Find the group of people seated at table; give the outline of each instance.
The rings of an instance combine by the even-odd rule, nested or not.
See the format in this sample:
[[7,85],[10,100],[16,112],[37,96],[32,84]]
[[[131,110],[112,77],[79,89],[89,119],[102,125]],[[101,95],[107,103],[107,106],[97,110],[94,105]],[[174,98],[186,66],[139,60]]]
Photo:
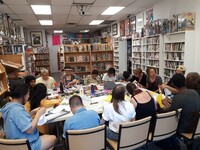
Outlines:
[[[84,80],[84,85],[95,84],[103,84],[107,81],[118,81],[127,82],[126,86],[118,83],[113,89],[111,103],[104,106],[102,118],[99,117],[98,113],[92,110],[87,110],[84,106],[82,98],[78,95],[70,96],[69,103],[73,115],[64,122],[63,131],[63,137],[67,139],[66,130],[77,130],[90,128],[98,126],[106,121],[110,123],[107,129],[107,137],[112,140],[117,141],[119,133],[119,127],[120,123],[137,120],[150,116],[152,116],[152,120],[150,128],[152,132],[155,124],[155,117],[157,112],[164,112],[176,110],[182,108],[178,129],[178,134],[182,135],[194,132],[199,118],[200,106],[200,75],[195,72],[188,73],[186,77],[184,76],[185,72],[185,67],[181,65],[178,66],[174,75],[167,84],[163,83],[161,77],[156,74],[156,68],[147,68],[147,75],[139,68],[135,69],[133,75],[126,71],[123,72],[116,75],[114,68],[109,68],[107,72],[103,75],[102,79],[97,70],[93,70],[91,75],[87,75]],[[56,143],[57,139],[55,135],[45,135],[39,136],[39,133],[37,129],[37,123],[39,119],[45,112],[47,107],[51,107],[55,105],[59,105],[60,100],[54,101],[50,101],[46,99],[47,89],[51,89],[57,87],[55,80],[49,76],[49,72],[46,68],[41,71],[41,77],[36,79],[34,76],[26,76],[24,84],[13,86],[8,93],[6,93],[5,97],[10,97],[10,101],[0,109],[4,123],[4,127],[6,138],[11,139],[19,139],[26,138],[28,139],[33,150],[41,149],[41,150],[50,148]],[[65,87],[74,85],[80,82],[77,76],[72,71],[71,67],[67,66],[64,73],[61,78],[61,80]],[[163,92],[166,87],[173,95],[172,100],[168,96],[162,101],[164,106],[161,109],[152,96],[150,92],[141,90],[141,88],[146,88],[150,91],[159,92]],[[125,96],[127,91],[131,97],[129,102],[125,100]]]

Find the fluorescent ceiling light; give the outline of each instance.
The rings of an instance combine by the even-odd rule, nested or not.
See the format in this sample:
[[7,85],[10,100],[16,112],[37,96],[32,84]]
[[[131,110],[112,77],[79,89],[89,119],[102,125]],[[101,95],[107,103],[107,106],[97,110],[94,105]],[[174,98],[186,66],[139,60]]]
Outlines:
[[40,24],[43,25],[53,25],[53,24],[52,20],[39,20]]
[[89,32],[89,30],[81,30],[80,33],[85,33]]
[[94,20],[88,24],[91,25],[98,25],[102,23],[103,22],[105,21],[103,20]]
[[51,9],[50,5],[31,5],[31,6],[33,10],[36,15],[51,15]]
[[54,30],[54,33],[63,33],[63,30]]
[[126,7],[116,6],[111,6],[107,8],[101,15],[113,15],[117,13]]

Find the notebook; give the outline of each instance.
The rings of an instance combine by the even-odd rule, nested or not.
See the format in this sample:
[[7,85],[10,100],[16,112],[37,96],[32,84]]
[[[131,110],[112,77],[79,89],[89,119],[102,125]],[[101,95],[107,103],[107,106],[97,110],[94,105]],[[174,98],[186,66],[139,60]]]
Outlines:
[[115,82],[111,81],[105,81],[104,84],[104,89],[107,90],[111,90],[116,86]]

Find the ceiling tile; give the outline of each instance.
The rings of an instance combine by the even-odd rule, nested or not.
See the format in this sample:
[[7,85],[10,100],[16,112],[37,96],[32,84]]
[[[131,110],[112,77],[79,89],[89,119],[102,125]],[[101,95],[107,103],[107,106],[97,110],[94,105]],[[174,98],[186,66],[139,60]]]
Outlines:
[[119,15],[115,15],[109,18],[108,20],[118,20],[124,17],[124,14],[117,14]]
[[40,25],[40,23],[36,20],[24,20],[24,22],[28,25]]
[[28,4],[26,0],[4,0],[2,1],[6,4],[15,4],[19,5],[24,4]]
[[71,6],[73,2],[73,0],[51,0],[51,4],[54,5],[68,6]]
[[37,20],[36,16],[35,15],[27,14],[19,14],[18,16],[25,21],[28,20]]
[[13,11],[14,12],[17,14],[33,14],[33,12],[30,6],[26,5],[9,5],[9,6]]
[[74,0],[74,3],[92,3],[96,0]]
[[72,6],[70,12],[70,14],[79,14],[78,11],[77,6]]
[[117,0],[96,0],[94,4],[92,5],[95,6],[99,6],[108,7],[113,5],[116,1]]
[[83,16],[78,15],[70,14],[67,19],[67,23],[78,23],[82,17]]
[[8,16],[13,19],[22,19],[20,17],[15,14],[9,14]]
[[6,5],[0,5],[0,12],[3,13],[8,13],[6,14],[10,13],[13,13],[13,11]]
[[52,6],[52,14],[69,14],[70,8],[70,6]]
[[28,0],[28,3],[32,5],[32,4],[35,5],[50,5],[51,4],[51,0]]
[[126,7],[136,2],[137,1],[139,0],[127,0],[121,1],[123,0],[119,0],[113,5],[116,6],[122,6]]
[[62,20],[66,21],[67,17],[67,15],[62,15],[54,14],[52,15],[53,21],[57,21],[58,19],[58,21]]
[[107,15],[100,15],[95,19],[100,20],[106,20],[110,18],[111,17],[113,16]]
[[52,16],[50,15],[36,15],[37,19],[40,20],[52,20]]
[[101,14],[105,9],[106,11],[107,7],[100,7],[92,6],[89,10],[90,13],[91,11],[91,14]]

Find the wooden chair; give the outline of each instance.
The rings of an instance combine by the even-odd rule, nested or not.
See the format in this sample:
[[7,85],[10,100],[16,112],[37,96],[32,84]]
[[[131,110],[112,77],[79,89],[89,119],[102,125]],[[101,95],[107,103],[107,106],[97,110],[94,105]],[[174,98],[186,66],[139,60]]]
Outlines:
[[68,130],[66,133],[66,139],[68,150],[101,150],[106,149],[106,126],[104,125],[103,125],[93,128],[81,130]]
[[15,149],[20,150],[31,150],[30,144],[28,140],[26,139],[19,139],[15,140],[7,139],[0,139],[0,150],[17,150]]
[[181,112],[181,109],[177,110],[179,111],[173,111],[165,113],[157,114],[156,119],[156,123],[154,132],[152,136],[152,140],[155,141],[156,141],[160,140],[165,139],[172,136],[172,135],[176,134],[179,120],[178,117],[178,116]]
[[118,142],[107,139],[108,147],[114,150],[127,150],[134,149],[146,144],[148,136],[150,123],[151,119],[151,117],[146,117],[146,118],[139,120],[130,122],[122,123],[119,127],[119,133]]

